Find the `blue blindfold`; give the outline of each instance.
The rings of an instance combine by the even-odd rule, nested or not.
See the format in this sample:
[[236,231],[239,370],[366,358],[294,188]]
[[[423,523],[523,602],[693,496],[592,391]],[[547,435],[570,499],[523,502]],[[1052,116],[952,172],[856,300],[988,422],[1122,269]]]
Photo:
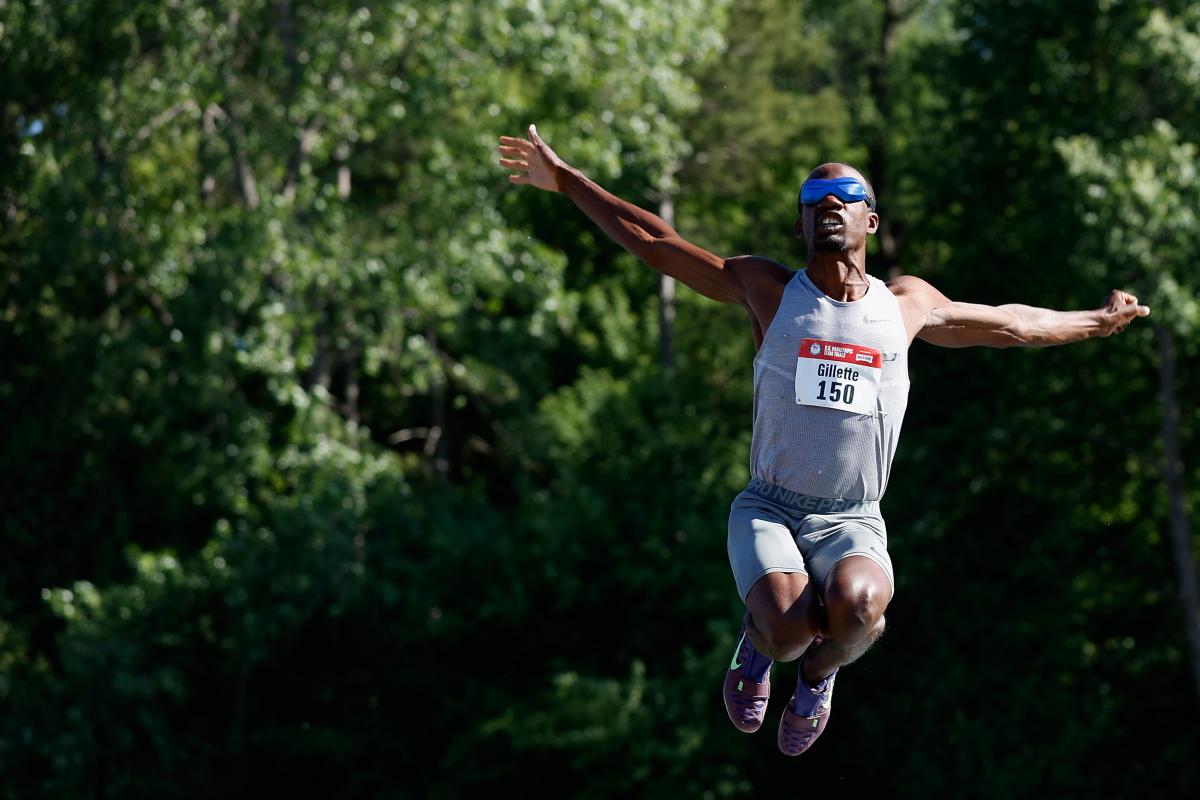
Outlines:
[[867,203],[868,207],[873,209],[873,203],[865,185],[857,179],[852,177],[841,177],[830,179],[810,179],[803,184],[800,193],[800,204],[805,205],[815,205],[828,195],[832,194],[844,202],[853,202],[862,201]]

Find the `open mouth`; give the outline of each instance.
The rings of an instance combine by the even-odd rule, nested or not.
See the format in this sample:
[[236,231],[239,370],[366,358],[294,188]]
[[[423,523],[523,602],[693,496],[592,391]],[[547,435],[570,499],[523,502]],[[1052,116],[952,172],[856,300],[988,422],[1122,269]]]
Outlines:
[[823,233],[836,232],[844,229],[844,223],[840,215],[832,212],[827,212],[820,215],[816,222],[816,227],[817,231]]

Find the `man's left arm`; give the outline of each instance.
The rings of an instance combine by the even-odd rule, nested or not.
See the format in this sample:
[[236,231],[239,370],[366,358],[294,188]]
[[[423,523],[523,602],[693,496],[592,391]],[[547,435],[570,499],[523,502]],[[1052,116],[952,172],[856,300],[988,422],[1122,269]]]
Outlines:
[[1139,304],[1134,295],[1114,289],[1101,308],[1082,311],[1060,311],[1018,304],[992,306],[952,301],[924,280],[910,276],[899,276],[887,284],[900,302],[910,336],[944,347],[988,346],[995,347],[1031,346],[1050,346],[1110,335],[1122,331],[1132,320],[1150,314],[1150,308]]

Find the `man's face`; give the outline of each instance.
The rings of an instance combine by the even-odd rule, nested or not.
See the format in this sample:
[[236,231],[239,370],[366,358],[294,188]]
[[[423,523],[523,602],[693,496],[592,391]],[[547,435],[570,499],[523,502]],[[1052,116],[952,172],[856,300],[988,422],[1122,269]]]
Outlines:
[[[878,215],[869,209],[865,201],[844,201],[833,194],[828,194],[815,203],[803,205],[800,219],[796,223],[797,233],[807,242],[812,253],[832,253],[851,252],[864,248],[867,236],[876,232],[879,223]],[[852,177],[862,181],[861,175],[846,165],[834,164],[818,168],[809,178],[827,178]]]

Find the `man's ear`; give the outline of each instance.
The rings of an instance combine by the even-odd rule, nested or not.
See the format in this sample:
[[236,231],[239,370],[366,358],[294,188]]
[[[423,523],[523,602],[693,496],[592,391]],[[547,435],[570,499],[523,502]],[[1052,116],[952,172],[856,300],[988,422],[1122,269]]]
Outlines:
[[868,234],[873,234],[877,232],[879,227],[880,221],[879,215],[874,212],[870,212],[868,216],[868,221],[867,230]]
[[803,225],[803,220],[800,218],[796,218],[794,225],[794,229],[795,237],[800,240],[804,240]]

